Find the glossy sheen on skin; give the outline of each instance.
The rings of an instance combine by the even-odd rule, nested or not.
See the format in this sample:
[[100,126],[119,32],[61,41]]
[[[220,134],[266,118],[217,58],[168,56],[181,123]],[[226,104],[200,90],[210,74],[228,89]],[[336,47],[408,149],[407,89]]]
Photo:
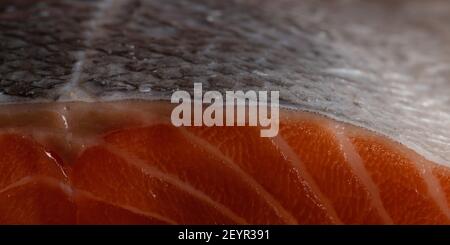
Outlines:
[[90,101],[119,100],[127,98],[166,99],[177,89],[191,90],[193,82],[202,82],[205,90],[279,90],[283,106],[318,112],[333,118],[374,130],[408,146],[427,158],[444,165],[450,162],[449,98],[450,36],[448,29],[450,22],[450,2],[443,0],[422,1],[398,0],[373,1],[259,0],[208,1],[204,0],[139,0],[55,1],[7,0],[0,3],[0,82],[1,100],[7,103],[49,101]]
[[[164,102],[122,101],[106,103],[64,103],[4,106],[0,108],[0,178],[0,223],[65,223],[203,224],[450,224],[449,198],[450,194],[450,170],[425,159],[409,149],[384,137],[364,129],[345,124],[311,113],[282,110],[280,132],[276,138],[261,138],[257,127],[173,127],[170,122],[170,113],[173,106]],[[36,120],[41,113],[48,116],[42,120]],[[17,119],[29,118],[18,126]],[[30,109],[39,114],[29,114]]]

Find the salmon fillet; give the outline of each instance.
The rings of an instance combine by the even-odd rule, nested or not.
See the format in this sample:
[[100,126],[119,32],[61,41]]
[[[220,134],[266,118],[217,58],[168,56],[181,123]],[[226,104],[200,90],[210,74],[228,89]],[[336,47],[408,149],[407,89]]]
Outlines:
[[118,102],[34,104],[30,114],[30,105],[12,105],[1,108],[0,161],[2,176],[0,184],[0,221],[4,223],[84,223],[241,224],[441,224],[449,223],[450,172],[448,168],[429,161],[406,147],[374,132],[330,119],[313,113],[285,110],[280,115],[280,134],[273,138],[262,138],[258,127],[176,127],[171,124],[170,117],[173,105],[165,102],[122,101]]
[[[0,223],[11,224],[450,224],[450,113],[449,109],[450,34],[448,30],[450,3],[446,1],[343,1],[282,0],[278,1],[134,0],[56,1],[0,1]],[[260,127],[243,126],[227,127],[175,127],[170,119],[174,105],[169,102],[171,93],[182,89],[192,93],[193,83],[202,83],[204,90],[252,90],[279,91],[281,102],[279,134],[270,138],[260,137]]]

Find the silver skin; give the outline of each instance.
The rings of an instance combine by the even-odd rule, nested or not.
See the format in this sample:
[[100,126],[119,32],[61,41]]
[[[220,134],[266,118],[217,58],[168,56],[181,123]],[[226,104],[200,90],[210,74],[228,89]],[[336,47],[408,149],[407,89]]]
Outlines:
[[440,0],[327,1],[305,0],[173,0],[33,1],[25,0],[19,1],[5,0],[0,2],[0,100],[2,104],[69,101],[98,101],[131,99],[168,100],[173,92],[180,89],[192,91],[194,82],[202,82],[204,90],[279,90],[282,107],[315,112],[378,132],[406,145],[429,159],[442,164],[450,164],[450,1]]

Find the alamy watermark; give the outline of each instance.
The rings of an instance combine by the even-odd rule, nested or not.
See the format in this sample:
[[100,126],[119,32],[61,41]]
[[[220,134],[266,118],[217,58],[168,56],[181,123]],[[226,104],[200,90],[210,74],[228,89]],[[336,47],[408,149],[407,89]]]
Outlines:
[[259,126],[261,129],[260,133],[261,137],[273,137],[277,135],[279,130],[279,91],[270,91],[270,101],[269,103],[268,91],[225,91],[225,96],[218,91],[207,91],[203,94],[202,83],[194,83],[194,95],[192,99],[188,91],[177,91],[172,94],[171,103],[179,104],[173,110],[171,116],[171,121],[174,126],[249,126]]

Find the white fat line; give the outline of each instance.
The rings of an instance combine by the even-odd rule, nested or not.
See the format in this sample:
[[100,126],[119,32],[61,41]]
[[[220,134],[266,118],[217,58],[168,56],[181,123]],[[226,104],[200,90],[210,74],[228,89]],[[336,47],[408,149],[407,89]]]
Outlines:
[[[397,150],[401,155],[412,163],[420,176],[423,180],[428,192],[429,197],[435,202],[437,206],[444,215],[450,220],[450,207],[445,195],[445,193],[438,179],[433,173],[433,164],[436,164],[436,166],[441,166],[448,167],[448,164],[439,164],[439,162],[431,162],[429,158],[417,151],[413,148],[408,148],[406,144],[406,146],[398,145],[401,144],[395,141],[393,142],[388,142],[389,146]],[[390,140],[390,138],[387,139]]]
[[264,201],[274,210],[277,215],[281,218],[288,224],[298,224],[297,219],[277,201],[275,197],[266,190],[254,177],[250,175],[246,172],[236,163],[231,158],[227,156],[215,146],[214,146],[208,141],[195,135],[184,128],[179,128],[181,134],[189,141],[199,146],[203,147],[210,153],[220,158],[236,173],[257,193],[261,196]]
[[[75,55],[77,60],[72,68],[72,72],[70,81],[63,86],[60,90],[58,94],[60,94],[59,101],[67,101],[79,99],[81,98],[86,99],[90,98],[91,96],[80,88],[76,88],[79,84],[81,75],[86,61],[87,52],[86,48],[82,50],[75,53]],[[90,21],[87,22],[87,29],[83,33],[84,43],[88,49],[91,45],[93,40],[99,35],[98,32],[99,27],[104,23],[109,11],[116,5],[116,0],[105,0],[100,2],[97,6],[97,10],[92,17]]]
[[414,163],[415,167],[424,181],[427,188],[429,194],[433,201],[435,201],[438,207],[445,216],[450,220],[450,208],[446,198],[445,194],[439,181],[433,173],[432,165],[428,162],[421,158],[409,153],[406,153],[408,158]]
[[0,190],[0,194],[8,191],[15,188],[29,184],[34,183],[44,183],[49,185],[50,186],[58,188],[70,198],[74,197],[73,196],[73,191],[72,187],[53,177],[46,176],[40,175],[29,175],[31,176],[26,176],[21,178],[5,187]]
[[318,201],[317,205],[321,206],[327,213],[331,220],[338,224],[342,224],[342,222],[337,214],[337,213],[331,202],[320,189],[318,185],[314,179],[309,173],[306,167],[289,144],[285,140],[279,133],[278,135],[272,138],[271,139],[272,144],[282,153],[296,170],[299,174],[308,184],[309,189],[312,193],[317,201]]
[[139,170],[147,176],[159,179],[159,180],[172,185],[179,190],[183,191],[188,194],[200,201],[216,210],[219,213],[228,218],[234,222],[238,224],[249,224],[246,220],[235,213],[227,207],[221,203],[214,200],[214,198],[200,190],[188,183],[181,180],[178,176],[163,172],[156,168],[147,164],[144,160],[129,153],[121,149],[110,144],[104,146],[107,151],[112,154],[118,157],[131,167],[134,167]]
[[43,183],[54,187],[59,189],[75,203],[74,196],[79,195],[92,200],[100,202],[105,203],[114,207],[126,210],[134,214],[144,216],[148,218],[155,218],[170,224],[176,224],[176,222],[157,213],[150,212],[146,212],[134,207],[119,204],[108,201],[97,196],[90,192],[83,190],[79,190],[75,188],[70,185],[63,182],[52,177],[43,176],[39,175],[33,176],[26,176],[20,179],[0,190],[0,194],[8,191],[15,188],[29,184],[36,183]]
[[75,195],[77,195],[86,198],[109,205],[113,207],[125,210],[132,213],[136,215],[143,216],[147,218],[157,219],[161,221],[165,222],[169,224],[177,224],[177,222],[156,212],[152,212],[144,211],[138,208],[132,206],[126,205],[125,205],[107,200],[100,197],[91,192],[85,190],[75,189]]
[[343,156],[348,163],[353,172],[367,189],[367,190],[372,198],[372,203],[374,207],[378,212],[381,217],[386,224],[394,224],[392,219],[386,210],[384,206],[380,196],[379,189],[373,180],[365,167],[360,155],[357,152],[353,145],[349,140],[345,133],[345,129],[343,125],[336,125],[329,123],[325,123],[324,128],[330,132],[334,136],[337,141],[340,150]]

